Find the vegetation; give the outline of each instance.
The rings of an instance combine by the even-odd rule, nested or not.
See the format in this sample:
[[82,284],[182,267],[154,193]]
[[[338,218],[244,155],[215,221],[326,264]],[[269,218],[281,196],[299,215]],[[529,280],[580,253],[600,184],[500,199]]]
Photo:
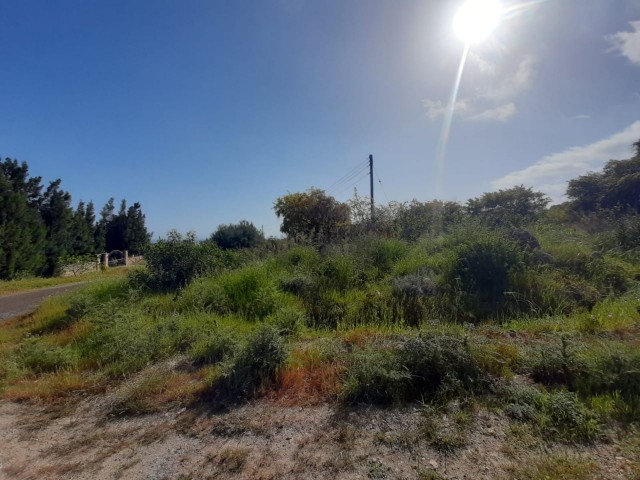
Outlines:
[[238,224],[220,225],[217,229],[211,236],[212,241],[222,248],[228,249],[251,248],[259,246],[264,240],[264,234],[248,221],[242,220]]
[[[446,458],[468,444],[478,408],[500,416],[516,432],[524,432],[540,444],[591,444],[614,430],[624,439],[626,429],[640,421],[640,356],[637,351],[640,316],[640,259],[635,242],[622,242],[620,232],[607,226],[616,213],[600,207],[591,217],[558,216],[558,211],[542,210],[547,199],[522,187],[471,200],[467,209],[439,202],[389,206],[374,230],[371,220],[315,191],[283,197],[274,206],[286,223],[290,238],[245,248],[225,248],[174,232],[147,249],[147,266],[124,277],[101,280],[67,296],[49,299],[32,317],[0,325],[0,387],[5,398],[46,400],[71,397],[71,392],[119,388],[112,415],[138,414],[197,403],[222,407],[261,396],[292,399],[299,403],[331,401],[348,408],[358,404],[394,405],[411,403],[423,412],[416,438]],[[586,478],[591,464],[576,457],[554,456],[514,469],[513,478]],[[511,212],[508,222],[495,222],[494,212]],[[633,229],[637,218],[626,212],[624,229]],[[307,216],[311,212],[327,210],[328,215]],[[527,206],[515,208],[514,195]]]
[[61,180],[54,180],[44,189],[41,177],[30,177],[28,165],[8,158],[0,162],[0,279],[8,280],[34,276],[55,276],[59,271],[65,258],[114,250],[128,250],[132,253],[141,253],[149,243],[150,235],[145,228],[145,217],[138,202],[128,209],[123,199],[118,215],[114,214],[114,200],[110,199],[101,212],[101,219],[96,223],[93,203],[80,202],[73,210],[71,194],[61,189]]

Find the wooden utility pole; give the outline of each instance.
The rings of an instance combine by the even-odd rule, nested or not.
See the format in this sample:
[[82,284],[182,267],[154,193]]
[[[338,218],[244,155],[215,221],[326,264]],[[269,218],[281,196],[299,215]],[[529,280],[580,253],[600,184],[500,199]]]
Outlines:
[[370,191],[371,213],[371,226],[373,226],[375,222],[374,209],[374,191],[373,168],[373,157],[370,153],[369,157],[370,183]]

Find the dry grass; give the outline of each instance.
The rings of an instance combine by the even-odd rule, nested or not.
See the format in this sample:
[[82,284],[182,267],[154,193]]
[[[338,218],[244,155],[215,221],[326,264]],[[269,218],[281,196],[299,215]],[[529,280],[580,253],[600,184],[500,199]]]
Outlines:
[[63,371],[50,374],[46,374],[34,379],[26,379],[20,380],[8,386],[3,390],[1,395],[3,399],[15,401],[37,401],[46,403],[50,403],[72,395],[82,395],[99,393],[105,390],[106,386],[98,377],[72,372]]
[[511,469],[509,479],[516,480],[545,480],[549,479],[558,480],[589,480],[598,478],[602,478],[599,473],[597,463],[586,458],[564,453],[557,453],[532,458],[527,461],[520,460],[517,465]]

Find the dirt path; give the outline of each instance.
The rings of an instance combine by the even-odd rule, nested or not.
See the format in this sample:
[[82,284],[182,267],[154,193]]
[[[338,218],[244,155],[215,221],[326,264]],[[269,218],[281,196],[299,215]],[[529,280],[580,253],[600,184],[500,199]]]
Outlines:
[[20,315],[28,314],[37,308],[40,303],[47,297],[61,294],[74,289],[86,283],[87,282],[77,282],[79,283],[68,284],[52,287],[43,288],[36,290],[0,296],[0,321],[5,320]]
[[37,406],[0,401],[0,479],[87,479],[95,480],[128,479],[176,479],[265,480],[330,479],[337,480],[375,479],[419,480],[423,479],[470,480],[507,479],[514,466],[548,456],[552,452],[578,455],[594,464],[593,473],[588,479],[622,480],[628,478],[627,464],[612,444],[547,449],[538,445],[515,447],[504,419],[488,411],[480,411],[470,431],[468,444],[448,458],[415,440],[420,428],[420,411],[415,407],[396,409],[359,408],[345,411],[328,405],[308,407],[285,407],[262,401],[248,404],[223,413],[208,412],[202,408],[182,409],[139,417],[113,418],[106,413],[104,397],[93,397],[81,402],[77,407],[55,411]]

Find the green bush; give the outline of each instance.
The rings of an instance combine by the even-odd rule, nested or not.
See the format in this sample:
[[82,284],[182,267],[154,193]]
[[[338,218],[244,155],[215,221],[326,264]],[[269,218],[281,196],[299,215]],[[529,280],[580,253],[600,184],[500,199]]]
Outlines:
[[223,379],[217,387],[217,391],[222,395],[228,395],[238,398],[248,398],[256,394],[258,390],[274,380],[277,372],[283,365],[287,355],[284,339],[275,327],[263,323],[249,338],[247,343],[233,359],[225,372]]
[[253,248],[263,243],[264,239],[263,233],[259,230],[250,222],[243,220],[236,224],[220,225],[215,232],[211,235],[210,240],[222,248],[228,249]]
[[196,341],[189,350],[189,357],[197,364],[215,364],[230,359],[237,353],[239,345],[236,335],[231,331],[223,329],[219,329],[207,336]]
[[278,291],[272,277],[263,265],[255,265],[224,273],[217,279],[228,301],[229,308],[249,320],[263,319],[275,311],[284,301],[284,294]]
[[76,355],[71,349],[63,347],[57,347],[43,343],[40,339],[32,338],[23,343],[18,350],[18,363],[36,373],[40,373],[53,372],[71,367],[76,362]]
[[510,273],[522,267],[522,258],[512,243],[505,240],[495,235],[487,235],[460,245],[452,253],[452,261],[445,273],[445,280],[451,288],[457,289],[463,295],[464,307],[470,314],[477,318],[483,318],[501,311],[506,305],[505,294],[509,289],[509,283]]
[[315,249],[310,247],[296,246],[281,254],[275,259],[278,265],[286,269],[309,270],[313,269],[317,264],[319,260],[319,254]]
[[396,352],[378,348],[362,349],[354,353],[351,364],[348,369],[341,396],[343,400],[349,403],[356,403],[363,402],[377,404],[386,404],[400,400],[406,396],[408,388],[411,384],[411,375],[403,369]]
[[298,334],[307,322],[306,314],[298,308],[290,306],[284,307],[277,310],[266,318],[266,322],[276,327],[281,334],[286,336]]
[[411,274],[396,278],[392,282],[392,294],[399,311],[399,315],[408,326],[418,326],[425,316],[428,311],[428,301],[439,293],[439,289],[435,281],[427,275]]
[[421,396],[446,399],[454,396],[485,392],[490,387],[490,380],[487,374],[481,369],[479,364],[471,352],[466,340],[443,335],[431,337],[422,335],[414,339],[407,340],[402,346],[399,353],[401,365],[410,373],[412,381],[412,396],[417,399]]
[[195,233],[191,232],[184,236],[175,231],[171,231],[166,238],[159,241],[149,247],[145,254],[145,259],[149,275],[135,274],[132,278],[141,284],[141,286],[153,289],[172,290],[183,288],[194,279],[199,276],[216,272],[232,265],[235,260],[231,253],[222,251],[219,247],[209,242],[200,243],[196,240]]

